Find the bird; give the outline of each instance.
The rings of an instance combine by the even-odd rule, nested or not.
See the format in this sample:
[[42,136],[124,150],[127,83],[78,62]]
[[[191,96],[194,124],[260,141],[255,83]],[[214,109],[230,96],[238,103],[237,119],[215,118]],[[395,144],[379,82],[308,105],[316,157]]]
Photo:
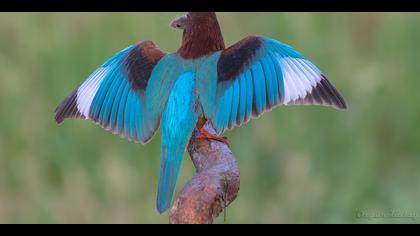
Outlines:
[[[329,81],[321,70],[291,46],[271,38],[252,35],[246,37],[226,48],[216,12],[188,12],[187,14],[177,17],[170,23],[171,27],[182,31],[182,41],[178,51],[171,53],[161,50],[153,41],[147,40],[132,44],[114,55],[101,65],[67,96],[55,109],[55,120],[59,125],[66,119],[75,119],[90,120],[107,130],[128,140],[146,144],[161,127],[161,154],[159,180],[157,190],[156,207],[160,215],[171,206],[184,153],[194,130],[198,130],[200,134],[197,138],[211,139],[227,143],[226,137],[219,136],[223,132],[242,125],[276,107],[294,105],[318,105],[331,107],[343,111],[347,109],[347,105],[343,97]],[[213,135],[203,127],[206,122],[210,123],[218,133]]]

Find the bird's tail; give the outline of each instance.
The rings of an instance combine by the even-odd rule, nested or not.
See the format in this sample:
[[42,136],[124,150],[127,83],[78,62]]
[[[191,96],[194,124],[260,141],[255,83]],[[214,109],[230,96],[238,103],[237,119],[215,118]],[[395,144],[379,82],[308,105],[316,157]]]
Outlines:
[[180,76],[172,89],[164,112],[162,116],[162,138],[161,163],[157,197],[157,208],[160,213],[164,212],[170,207],[175,189],[179,171],[185,150],[198,119],[197,104],[197,100],[193,92],[193,88],[195,87],[195,75],[192,73],[185,73]]
[[160,174],[158,187],[157,200],[157,208],[160,214],[168,209],[171,205],[172,200],[173,196],[176,186],[179,170],[182,162],[185,146],[173,148],[169,147],[165,145],[162,145],[161,164]]
[[[176,186],[179,171],[181,166],[184,153],[187,146],[196,123],[198,119],[195,114],[191,114],[189,121],[177,127],[173,127],[172,131],[176,132],[176,137],[169,138],[165,133],[165,128],[163,129],[162,138],[161,159],[157,198],[157,208],[160,214],[168,209],[171,205],[173,196]],[[181,130],[175,131],[179,127]]]

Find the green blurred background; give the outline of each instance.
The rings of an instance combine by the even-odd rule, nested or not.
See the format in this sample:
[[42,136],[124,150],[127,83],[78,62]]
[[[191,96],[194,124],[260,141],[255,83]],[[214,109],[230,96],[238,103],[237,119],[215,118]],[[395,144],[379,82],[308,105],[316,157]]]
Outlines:
[[[347,100],[349,107],[348,112],[339,112],[330,108],[301,106],[278,108],[240,128],[225,133],[241,168],[241,188],[238,198],[228,209],[228,223],[420,223],[420,111],[418,103],[420,99],[420,47],[420,13],[220,13],[218,15],[227,46],[250,34],[270,37],[292,45],[322,69]],[[168,223],[168,214],[159,215],[155,209],[155,198],[159,167],[160,145],[160,131],[148,145],[130,143],[86,121],[69,120],[59,127],[54,121],[53,112],[57,104],[102,63],[116,52],[137,41],[152,39],[164,50],[174,52],[180,44],[181,33],[169,27],[169,22],[180,13],[0,13],[0,223]],[[178,184],[178,191],[194,173],[194,168],[186,154]],[[223,216],[216,221],[221,224]]]

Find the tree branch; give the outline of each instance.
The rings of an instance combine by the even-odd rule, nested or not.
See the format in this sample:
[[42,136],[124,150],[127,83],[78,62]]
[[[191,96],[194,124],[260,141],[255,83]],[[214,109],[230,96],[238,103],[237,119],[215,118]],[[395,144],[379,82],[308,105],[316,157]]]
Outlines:
[[[199,132],[196,128],[187,149],[196,169],[196,174],[184,187],[175,200],[170,213],[170,223],[175,224],[195,224],[212,223],[215,218],[235,199],[239,191],[240,180],[239,175],[239,169],[234,156],[228,146],[224,143],[215,140],[196,138]],[[211,134],[217,134],[208,121],[204,126]]]

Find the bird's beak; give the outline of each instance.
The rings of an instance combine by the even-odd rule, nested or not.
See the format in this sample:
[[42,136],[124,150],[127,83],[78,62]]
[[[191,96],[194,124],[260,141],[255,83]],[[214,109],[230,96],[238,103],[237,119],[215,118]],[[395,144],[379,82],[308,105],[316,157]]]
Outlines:
[[187,16],[185,15],[181,16],[180,16],[174,19],[170,24],[171,27],[178,29],[185,29],[185,28],[187,24]]

